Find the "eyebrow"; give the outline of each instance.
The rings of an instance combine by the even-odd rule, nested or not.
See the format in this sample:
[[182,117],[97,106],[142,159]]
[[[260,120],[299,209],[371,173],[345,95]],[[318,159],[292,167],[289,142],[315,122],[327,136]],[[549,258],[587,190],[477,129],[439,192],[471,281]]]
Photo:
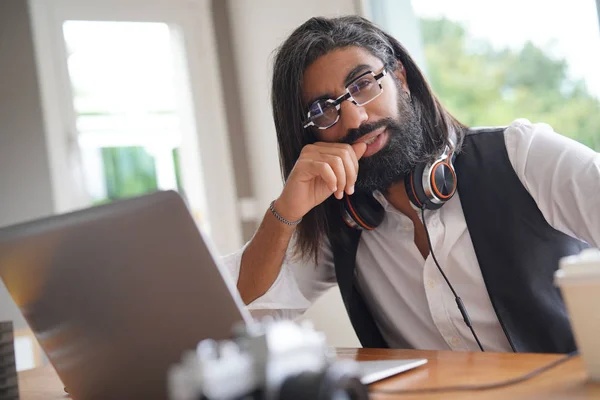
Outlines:
[[360,64],[353,68],[347,75],[344,83],[344,87],[351,83],[354,78],[361,73],[367,71],[365,70],[370,70],[374,69],[370,66],[365,64]]
[[[344,87],[348,86],[356,76],[363,72],[367,70],[372,70],[372,66],[365,64],[359,64],[350,71],[347,75],[344,82]],[[314,98],[310,100],[307,104],[308,110],[316,101],[330,99],[334,99],[337,97],[329,93],[324,94]]]

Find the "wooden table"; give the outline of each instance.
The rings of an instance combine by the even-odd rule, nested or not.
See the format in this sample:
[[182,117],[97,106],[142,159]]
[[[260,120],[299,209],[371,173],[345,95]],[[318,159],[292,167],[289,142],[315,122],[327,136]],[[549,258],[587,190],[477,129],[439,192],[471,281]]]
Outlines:
[[[581,358],[576,357],[527,381],[504,388],[471,392],[455,392],[408,394],[380,394],[376,390],[406,390],[435,388],[460,385],[487,384],[502,381],[520,376],[562,357],[561,355],[539,354],[473,353],[463,352],[402,350],[358,349],[338,349],[337,353],[342,358],[361,360],[428,358],[429,362],[424,366],[371,385],[373,399],[437,399],[441,397],[445,399],[516,399],[520,398],[533,399],[600,399],[600,384],[593,384],[588,381]],[[51,366],[22,372],[18,375],[22,400],[53,400],[66,398],[61,382]]]

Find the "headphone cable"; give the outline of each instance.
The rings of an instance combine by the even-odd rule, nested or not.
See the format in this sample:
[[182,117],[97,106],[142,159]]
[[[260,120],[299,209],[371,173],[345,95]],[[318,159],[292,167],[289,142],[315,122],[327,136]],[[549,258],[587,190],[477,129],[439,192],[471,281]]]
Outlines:
[[428,244],[431,255],[438,269],[441,274],[455,297],[455,300],[460,311],[463,317],[465,324],[467,325],[471,332],[481,351],[485,352],[483,347],[472,326],[471,320],[462,300],[454,289],[446,275],[440,266],[436,258],[434,253],[433,248],[427,226],[425,219],[425,205],[421,209],[422,221],[424,226]]

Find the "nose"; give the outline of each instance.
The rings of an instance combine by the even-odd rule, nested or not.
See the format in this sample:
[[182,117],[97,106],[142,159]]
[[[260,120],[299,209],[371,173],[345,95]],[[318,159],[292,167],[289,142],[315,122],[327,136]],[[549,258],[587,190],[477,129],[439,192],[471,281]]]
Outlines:
[[350,101],[344,101],[340,106],[340,119],[339,123],[343,126],[343,131],[346,132],[351,129],[355,129],[361,126],[361,124],[368,120],[368,115],[366,110],[364,106],[358,106]]

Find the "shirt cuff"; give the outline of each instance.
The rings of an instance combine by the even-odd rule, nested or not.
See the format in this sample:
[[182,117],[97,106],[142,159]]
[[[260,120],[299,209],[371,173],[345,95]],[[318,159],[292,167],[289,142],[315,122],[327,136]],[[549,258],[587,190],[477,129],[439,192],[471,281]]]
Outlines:
[[[246,306],[253,316],[258,315],[269,315],[276,318],[283,318],[288,319],[295,318],[303,313],[311,304],[302,293],[299,288],[294,274],[288,263],[284,262],[276,279],[267,292]],[[222,257],[221,260],[231,277],[237,285],[240,269],[242,256],[249,243],[249,241],[243,248],[236,252]]]

